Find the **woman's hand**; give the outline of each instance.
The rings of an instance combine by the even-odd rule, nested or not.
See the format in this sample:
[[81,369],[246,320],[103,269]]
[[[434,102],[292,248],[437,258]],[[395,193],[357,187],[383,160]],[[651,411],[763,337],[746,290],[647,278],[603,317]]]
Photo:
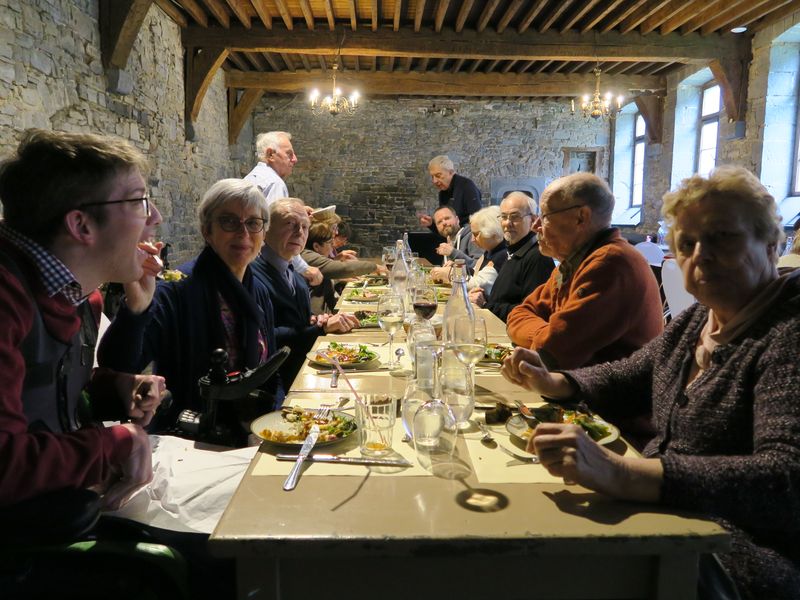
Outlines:
[[139,280],[132,282],[125,283],[124,288],[126,296],[126,306],[135,314],[140,314],[146,310],[152,300],[156,284],[156,277],[162,270],[163,264],[160,258],[160,252],[163,246],[163,242],[149,243],[143,242],[139,244],[139,249],[148,254],[142,264],[143,274]]
[[469,298],[470,302],[481,308],[486,307],[486,296],[484,291],[481,287],[476,287],[469,291]]
[[325,333],[346,333],[354,328],[359,326],[359,321],[353,314],[345,313],[338,313],[328,318],[324,326]]
[[559,373],[550,373],[541,360],[537,352],[523,348],[518,347],[504,360],[500,371],[505,378],[515,384],[527,389],[555,399],[571,397],[575,392],[568,379]]
[[660,460],[621,456],[597,444],[577,425],[554,423],[542,423],[537,426],[528,442],[527,450],[536,454],[542,464],[551,475],[563,478],[566,483],[577,483],[589,489],[622,499],[650,502],[658,502],[663,475],[663,468]]

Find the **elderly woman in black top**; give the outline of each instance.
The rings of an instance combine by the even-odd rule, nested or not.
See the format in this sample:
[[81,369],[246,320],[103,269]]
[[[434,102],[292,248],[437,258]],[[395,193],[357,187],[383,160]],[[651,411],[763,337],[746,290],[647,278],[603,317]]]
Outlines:
[[[153,297],[126,287],[127,297],[100,344],[98,358],[100,365],[128,372],[140,372],[151,360],[155,362],[155,372],[164,376],[174,399],[171,407],[158,413],[153,425],[155,430],[171,427],[182,408],[202,409],[197,382],[210,368],[212,350],[219,348],[227,350],[229,372],[259,367],[276,349],[273,310],[267,288],[253,276],[250,265],[262,248],[269,217],[266,201],[257,187],[242,179],[224,179],[216,183],[206,192],[198,208],[200,230],[206,246],[195,260],[178,268],[185,276],[180,281],[160,282]],[[238,403],[242,418],[271,410],[281,394],[274,380],[268,386],[260,406],[248,406]]]
[[729,574],[743,599],[796,598],[800,590],[800,404],[795,396],[800,382],[800,271],[779,275],[775,264],[783,235],[774,199],[753,175],[741,168],[720,167],[707,178],[695,176],[685,180],[677,191],[665,195],[662,211],[671,228],[667,239],[683,273],[686,287],[699,301],[672,321],[663,334],[626,359],[567,372],[548,372],[534,351],[517,348],[501,369],[508,379],[555,400],[582,400],[605,417],[652,412],[657,434],[639,457],[620,456],[594,443],[575,425],[539,424],[528,444],[551,473],[614,497],[700,511],[732,532],[732,551],[719,556],[724,569],[701,569],[700,587],[703,597],[714,597],[714,591],[704,587],[709,571]]

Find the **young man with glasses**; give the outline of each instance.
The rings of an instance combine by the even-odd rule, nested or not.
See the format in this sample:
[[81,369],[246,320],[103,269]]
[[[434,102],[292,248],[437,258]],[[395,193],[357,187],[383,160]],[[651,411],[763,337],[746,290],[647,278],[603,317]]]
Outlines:
[[[134,147],[122,140],[91,135],[30,130],[24,135],[15,155],[0,165],[0,193],[4,219],[0,223],[0,320],[4,329],[0,344],[0,417],[0,506],[8,506],[66,488],[91,488],[104,494],[104,505],[115,509],[152,476],[150,442],[142,426],[148,424],[164,393],[164,378],[92,371],[100,301],[97,287],[106,281],[131,282],[141,290],[152,290],[160,265],[157,260],[158,246],[148,245],[162,217],[147,197],[145,183],[146,161]],[[84,408],[88,392],[91,408],[129,416],[132,422],[105,428],[94,424]]]
[[554,263],[552,259],[541,254],[536,237],[531,230],[536,211],[535,200],[521,192],[512,192],[503,199],[500,205],[500,223],[507,246],[508,259],[495,280],[488,298],[483,288],[477,287],[470,291],[470,300],[478,306],[487,308],[504,321],[512,309],[516,306],[533,290],[547,280],[554,268]]
[[549,369],[564,369],[581,367],[625,357],[659,334],[664,327],[658,284],[645,258],[621,236],[618,229],[610,227],[614,198],[606,183],[596,175],[578,173],[558,179],[545,189],[541,199],[541,214],[534,223],[542,253],[561,262],[545,285],[536,289],[507,316],[508,333],[514,343],[537,351]]

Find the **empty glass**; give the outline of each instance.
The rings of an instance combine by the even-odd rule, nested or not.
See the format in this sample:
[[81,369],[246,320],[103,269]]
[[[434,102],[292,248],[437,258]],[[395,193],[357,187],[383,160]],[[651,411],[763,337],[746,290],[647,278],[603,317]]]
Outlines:
[[399,360],[395,355],[393,349],[393,339],[396,332],[402,328],[404,319],[404,308],[401,296],[396,294],[385,294],[379,298],[376,310],[379,325],[389,336],[389,361],[386,366],[391,369],[399,367]]
[[439,381],[441,388],[442,399],[450,408],[456,420],[459,429],[470,428],[469,419],[473,411],[475,402],[472,384],[469,373],[464,366],[459,365],[450,368],[442,369],[439,373]]

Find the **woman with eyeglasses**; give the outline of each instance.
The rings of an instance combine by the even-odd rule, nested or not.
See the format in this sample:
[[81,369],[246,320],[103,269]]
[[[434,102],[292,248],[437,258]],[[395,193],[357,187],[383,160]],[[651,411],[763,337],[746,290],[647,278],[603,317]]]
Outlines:
[[[186,275],[180,281],[159,282],[152,298],[135,288],[126,289],[126,298],[100,344],[98,358],[100,365],[128,372],[138,372],[154,361],[154,372],[164,376],[173,397],[172,405],[156,415],[150,430],[157,431],[174,426],[178,415],[185,408],[199,411],[202,407],[197,380],[209,371],[212,351],[222,347],[228,354],[227,372],[253,368],[262,364],[276,348],[272,306],[267,290],[252,274],[250,266],[262,247],[269,216],[265,198],[254,184],[238,179],[224,179],[216,183],[206,192],[198,208],[200,231],[207,244],[197,258],[178,269]],[[242,422],[273,409],[279,388],[277,381],[269,381],[265,399],[258,405],[240,406]]]
[[359,260],[355,257],[344,260],[330,259],[336,230],[333,222],[321,220],[312,220],[305,248],[300,255],[309,265],[318,267],[323,275],[323,281],[320,285],[310,287],[311,301],[311,309],[313,314],[331,313],[336,303],[334,280],[351,278],[371,273],[388,274],[384,266],[368,261]]

